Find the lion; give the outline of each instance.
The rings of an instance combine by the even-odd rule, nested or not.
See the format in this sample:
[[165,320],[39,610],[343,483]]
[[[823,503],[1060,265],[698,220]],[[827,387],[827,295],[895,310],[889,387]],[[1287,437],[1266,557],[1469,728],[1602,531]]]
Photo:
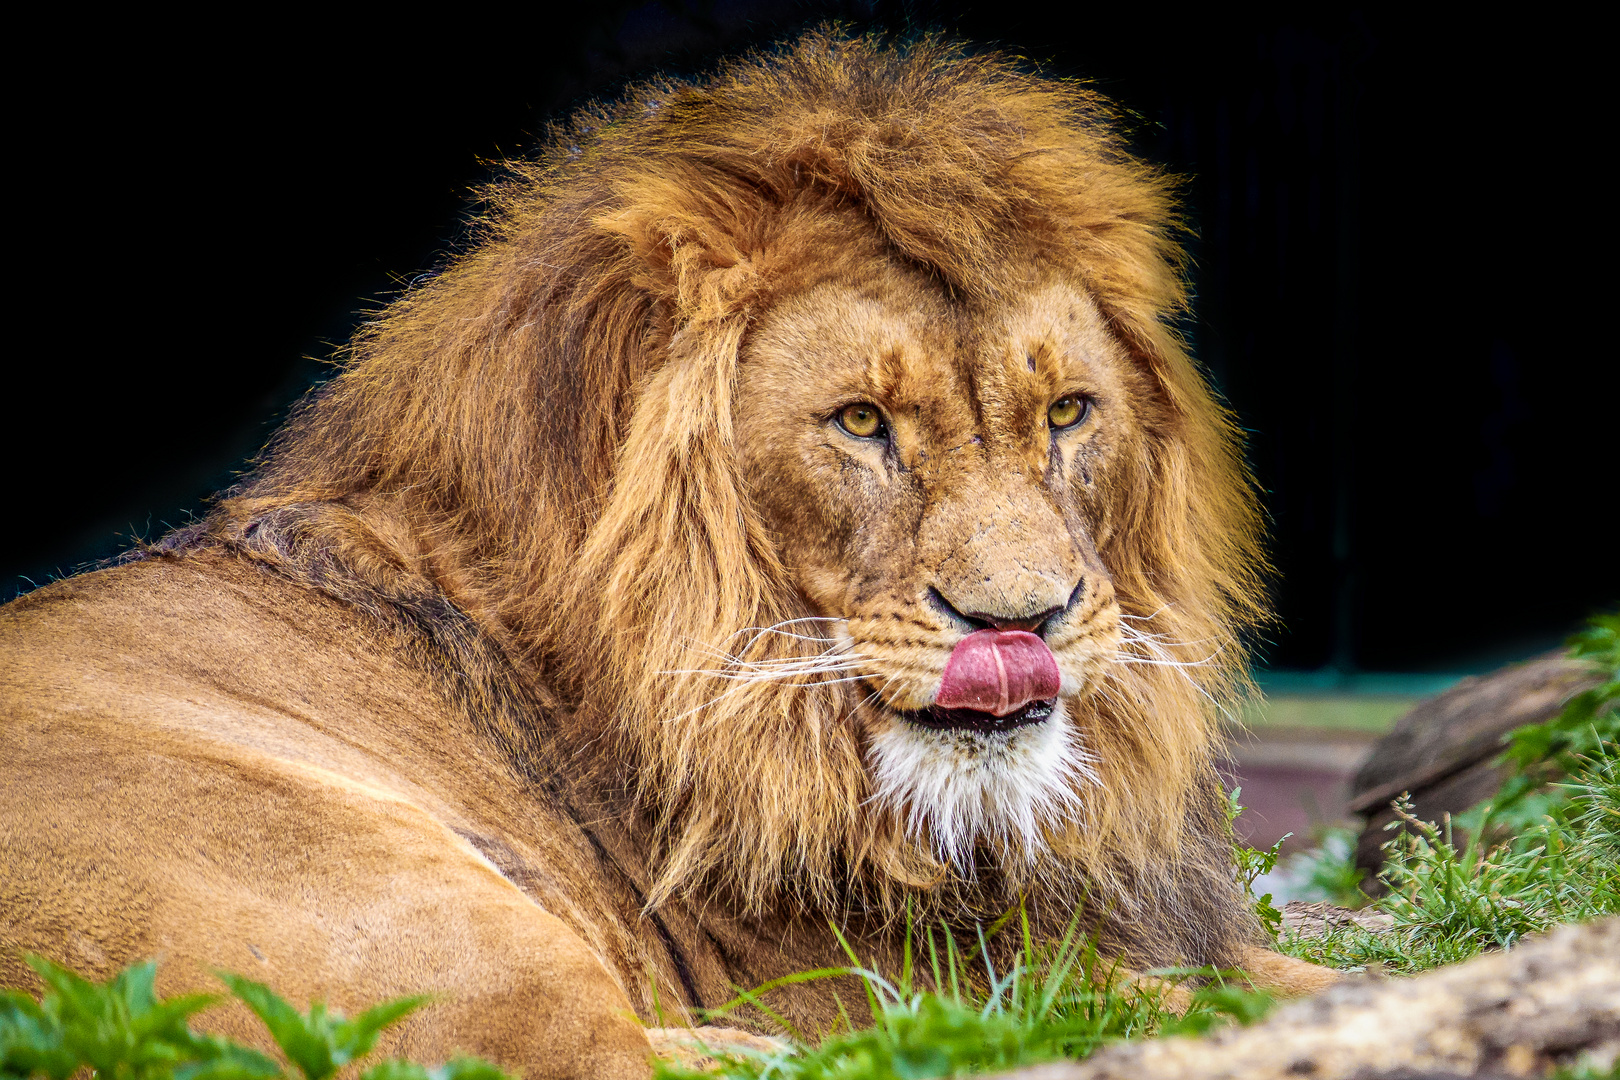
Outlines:
[[[7,780],[0,790],[0,978],[30,984],[20,954],[33,950],[102,978],[134,959],[161,957],[160,989],[208,988],[219,968],[352,1012],[393,994],[435,994],[384,1046],[429,1061],[475,1052],[531,1076],[646,1076],[651,1024],[689,1025],[745,987],[845,961],[840,934],[867,963],[897,966],[907,926],[976,927],[1017,909],[1048,939],[1076,919],[1122,967],[1218,964],[1285,992],[1323,986],[1334,973],[1269,952],[1232,869],[1215,712],[1245,689],[1241,631],[1265,615],[1260,517],[1236,429],[1176,335],[1187,296],[1172,182],[1128,152],[1101,97],[935,36],[899,45],[823,29],[690,82],[650,82],[557,128],[538,157],[509,164],[475,240],[360,331],[334,377],[312,394],[209,516],[107,567],[34,590],[0,611]],[[836,983],[813,980],[773,993],[775,1015],[811,1033],[837,1022]],[[246,1011],[217,1008],[208,1026],[252,1041]]]

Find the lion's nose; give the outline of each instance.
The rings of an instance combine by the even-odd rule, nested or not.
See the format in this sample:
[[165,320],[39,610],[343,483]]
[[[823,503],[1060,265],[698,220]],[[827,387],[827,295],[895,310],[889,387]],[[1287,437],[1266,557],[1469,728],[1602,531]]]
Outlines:
[[1002,631],[1025,631],[1044,637],[1048,621],[1065,610],[1066,604],[1059,604],[1027,614],[975,609],[965,609],[956,605],[937,588],[930,587],[931,598],[951,616],[978,629],[990,629]]
[[1044,636],[1043,627],[1046,621],[1063,610],[1062,605],[1051,607],[1027,617],[1011,617],[988,612],[972,611],[964,613],[969,620],[997,630],[1022,630]]

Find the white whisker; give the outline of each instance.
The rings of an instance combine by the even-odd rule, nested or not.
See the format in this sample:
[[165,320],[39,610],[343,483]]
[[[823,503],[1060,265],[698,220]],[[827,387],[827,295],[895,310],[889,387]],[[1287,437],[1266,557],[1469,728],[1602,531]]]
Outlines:
[[[720,646],[689,639],[688,644],[693,657],[717,660],[717,665],[662,670],[660,676],[707,679],[734,684],[707,700],[665,721],[674,724],[713,706],[746,688],[775,683],[809,691],[860,681],[867,666],[867,658],[852,651],[849,642],[832,637],[794,632],[785,628],[813,623],[839,624],[841,620],[824,617],[798,617],[763,627],[748,627],[730,634]],[[768,637],[827,645],[823,650],[809,655],[748,658],[750,652]],[[723,647],[744,634],[753,634],[735,653]]]
[[769,634],[798,640],[813,641],[834,641],[834,638],[797,634],[781,628],[806,623],[830,622],[835,624],[841,621],[837,618],[808,616],[785,620],[765,627],[746,627],[734,632],[726,638],[724,644],[729,642],[741,635],[750,633],[754,634],[739,652],[744,655]]
[[1168,667],[1183,669],[1206,666],[1214,660],[1214,656],[1195,661],[1181,661],[1143,657],[1122,653],[1118,653],[1114,658],[1116,662],[1123,664]]
[[[849,671],[860,671],[860,665],[797,671],[757,672],[738,672],[710,671],[706,670],[662,672],[660,674],[685,674],[702,675],[727,681],[758,683],[778,681],[786,681],[796,678],[808,678],[816,675],[829,674],[839,674]],[[865,676],[857,675],[846,678],[817,681],[806,685],[825,685],[835,682],[853,681]]]

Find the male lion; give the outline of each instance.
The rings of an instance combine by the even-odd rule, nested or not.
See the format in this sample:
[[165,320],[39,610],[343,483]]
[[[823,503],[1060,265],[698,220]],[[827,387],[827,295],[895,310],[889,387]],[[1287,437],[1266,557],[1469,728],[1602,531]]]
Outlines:
[[[1259,614],[1257,512],[1229,416],[1215,403],[1170,325],[1185,296],[1167,181],[1126,153],[1092,93],[932,39],[899,49],[823,31],[697,82],[642,86],[615,108],[586,112],[494,189],[488,234],[358,335],[344,370],[310,399],[212,515],[113,567],[39,588],[1,612],[6,780],[0,792],[0,980],[27,982],[19,954],[32,949],[97,975],[157,955],[167,991],[210,985],[215,966],[351,1011],[407,991],[438,995],[387,1046],[427,1060],[475,1052],[539,1077],[644,1075],[656,1015],[686,1019],[772,977],[843,961],[833,924],[879,966],[895,962],[907,918],[971,926],[1023,905],[1039,934],[1056,935],[1076,914],[1125,965],[1237,965],[1280,989],[1307,989],[1333,976],[1266,951],[1233,877],[1211,712],[1243,678],[1235,628]],[[777,993],[774,1008],[812,1032],[836,1019],[832,987],[813,981]],[[246,1013],[219,1010],[211,1025],[246,1038]]]

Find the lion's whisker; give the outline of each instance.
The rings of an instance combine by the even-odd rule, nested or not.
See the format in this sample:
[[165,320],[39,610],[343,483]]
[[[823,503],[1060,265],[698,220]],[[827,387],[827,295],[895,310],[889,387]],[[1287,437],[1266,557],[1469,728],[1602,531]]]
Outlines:
[[1122,646],[1134,646],[1151,655],[1145,656],[1127,652],[1123,647],[1115,653],[1119,662],[1159,664],[1170,666],[1200,666],[1214,661],[1221,651],[1223,646],[1217,644],[1211,655],[1195,661],[1178,660],[1168,651],[1167,644],[1185,647],[1207,643],[1210,639],[1173,642],[1159,635],[1147,635],[1126,626],[1122,626]]
[[[690,644],[698,651],[703,652],[732,664],[769,663],[776,663],[784,660],[793,661],[804,659],[804,657],[768,658],[753,661],[745,659],[745,655],[759,638],[755,638],[735,654],[726,651],[721,647],[690,639]],[[836,655],[849,648],[847,644],[832,638],[807,636],[782,632],[780,636],[806,641],[828,642],[831,646],[817,655],[822,657]]]
[[[713,698],[664,721],[667,724],[673,724],[714,705],[749,686],[777,680],[769,678],[735,680],[737,684]],[[814,689],[844,683],[861,681],[866,677],[858,675],[843,678],[822,680],[805,684],[802,689]],[[704,674],[715,674],[710,671]]]
[[701,675],[725,680],[762,682],[784,680],[791,678],[862,670],[862,664],[848,664],[762,671],[697,669],[677,669],[659,673],[669,675]]
[[711,653],[718,659],[724,662],[724,668],[701,668],[696,671],[749,670],[779,670],[789,668],[834,666],[862,662],[867,658],[860,654],[855,653],[842,646],[836,646],[814,655],[779,657],[751,660],[723,653]]
[[727,662],[724,668],[701,668],[695,670],[706,671],[731,670],[777,670],[790,667],[837,665],[866,660],[863,655],[852,653],[839,653],[829,652],[815,657],[792,657],[753,661],[747,661],[732,657],[721,657]]
[[[777,658],[751,661],[728,655],[716,655],[715,659],[722,661],[722,667],[697,667],[697,671],[758,670],[765,671],[805,666],[825,666],[849,663],[865,659],[859,654],[829,651],[818,656]],[[666,674],[675,672],[660,672]]]
[[671,718],[668,723],[678,722],[715,705],[741,690],[754,686],[803,680],[802,688],[808,690],[859,681],[865,677],[860,673],[866,664],[866,657],[851,651],[847,643],[828,638],[794,634],[778,629],[795,623],[829,621],[818,617],[803,617],[755,629],[759,631],[741,651],[745,655],[766,632],[797,640],[832,641],[831,647],[814,656],[769,657],[757,660],[748,660],[702,642],[692,642],[695,651],[713,656],[725,663],[724,667],[661,670],[661,675],[706,677],[736,684],[716,696]]
[[[1122,644],[1137,645],[1146,650],[1157,653],[1167,652],[1170,647],[1187,647],[1209,644],[1217,639],[1207,638],[1185,640],[1154,636],[1142,636],[1131,634],[1122,634]],[[1216,652],[1222,647],[1216,644]]]
[[767,635],[775,635],[800,640],[834,642],[836,638],[795,634],[780,628],[806,623],[839,622],[843,620],[831,617],[811,616],[803,616],[779,621],[769,626],[755,626],[742,628],[729,635],[722,644],[728,643],[740,635],[750,633],[754,634],[739,652],[746,654]]
[[1213,640],[1212,638],[1192,639],[1185,639],[1177,638],[1168,633],[1152,633],[1134,628],[1128,625],[1123,625],[1119,628],[1122,636],[1131,640],[1163,642],[1168,642],[1178,644],[1195,644],[1201,641]]
[[[1121,646],[1114,654],[1114,662],[1121,668],[1136,666],[1174,668],[1194,691],[1208,702],[1228,721],[1235,720],[1232,711],[1213,696],[1189,673],[1189,669],[1204,667],[1214,664],[1225,647],[1226,642],[1216,642],[1213,651],[1200,659],[1190,660],[1177,659],[1170,651],[1174,648],[1186,648],[1211,642],[1211,638],[1181,640],[1167,634],[1153,634],[1132,627],[1129,622],[1148,622],[1170,605],[1163,605],[1151,615],[1143,617],[1120,613]],[[1126,703],[1117,700],[1100,685],[1099,689],[1120,708],[1127,708]]]
[[1188,673],[1188,668],[1206,665],[1214,660],[1216,653],[1199,661],[1185,661],[1159,660],[1119,653],[1114,658],[1116,663],[1123,667],[1134,666],[1163,667],[1175,669],[1195,692],[1205,699],[1211,705],[1229,722],[1236,722],[1234,713],[1213,696]]
[[1122,620],[1147,622],[1152,620],[1165,611],[1169,609],[1172,605],[1167,603],[1162,605],[1147,616],[1139,616],[1131,615],[1121,611],[1119,616]]
[[1215,659],[1213,655],[1197,661],[1181,661],[1143,657],[1122,653],[1117,653],[1114,658],[1116,662],[1129,665],[1137,665],[1156,666],[1176,668],[1189,668],[1206,666]]

